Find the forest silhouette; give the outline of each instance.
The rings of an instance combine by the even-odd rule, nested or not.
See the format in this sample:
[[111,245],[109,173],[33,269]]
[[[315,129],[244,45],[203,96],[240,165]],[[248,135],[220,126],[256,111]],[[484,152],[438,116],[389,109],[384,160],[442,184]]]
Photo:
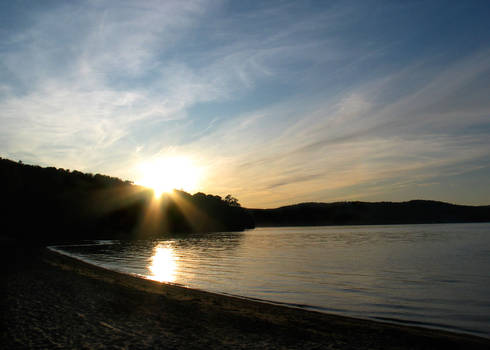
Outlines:
[[3,184],[1,206],[3,235],[17,239],[28,239],[32,242],[44,243],[65,242],[89,239],[143,239],[160,236],[167,233],[226,231],[237,231],[254,227],[254,222],[249,212],[240,206],[237,199],[229,195],[224,199],[218,196],[201,193],[191,194],[177,190],[169,194],[163,194],[159,200],[155,198],[152,190],[117,178],[99,174],[91,174],[50,167],[44,168],[0,158],[0,178]]
[[380,202],[376,203],[362,202],[304,203],[272,209],[248,209],[241,207],[237,199],[230,195],[224,197],[201,193],[192,194],[175,190],[169,194],[163,194],[158,201],[150,189],[110,176],[72,171],[60,168],[35,166],[0,158],[0,179],[3,185],[0,204],[2,236],[32,243],[57,243],[96,239],[144,239],[179,233],[239,231],[257,226],[347,225],[382,224],[454,223],[459,222],[490,222],[490,206],[466,206],[434,201],[416,200],[405,202]]
[[368,202],[352,201],[329,203],[303,203],[272,209],[249,209],[257,226],[310,226],[333,225],[372,225],[405,224],[457,223],[480,222],[490,222],[490,206],[467,206],[429,200],[413,200],[405,202]]

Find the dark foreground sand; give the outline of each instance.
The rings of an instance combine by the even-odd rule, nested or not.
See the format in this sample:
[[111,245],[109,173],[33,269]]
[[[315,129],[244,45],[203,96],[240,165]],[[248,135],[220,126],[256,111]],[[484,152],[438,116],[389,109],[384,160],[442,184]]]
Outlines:
[[11,262],[3,276],[1,298],[1,329],[0,346],[5,349],[24,348],[88,348],[138,349],[144,348],[189,349],[228,348],[241,349],[257,348],[264,349],[490,349],[490,340],[438,331],[379,323],[312,312],[217,295],[173,286],[164,285],[107,271],[43,249],[21,249],[13,247],[3,247],[5,261]]

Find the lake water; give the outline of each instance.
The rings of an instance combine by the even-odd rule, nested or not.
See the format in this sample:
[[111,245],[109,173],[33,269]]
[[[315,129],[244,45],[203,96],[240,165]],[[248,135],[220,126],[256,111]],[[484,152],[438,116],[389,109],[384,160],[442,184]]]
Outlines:
[[239,233],[221,233],[170,238],[150,241],[100,241],[69,246],[59,246],[54,249],[104,267],[164,282],[170,282],[213,292],[263,299],[319,311],[393,322],[399,322],[490,337],[490,224],[450,224],[371,226],[342,226],[259,228]]

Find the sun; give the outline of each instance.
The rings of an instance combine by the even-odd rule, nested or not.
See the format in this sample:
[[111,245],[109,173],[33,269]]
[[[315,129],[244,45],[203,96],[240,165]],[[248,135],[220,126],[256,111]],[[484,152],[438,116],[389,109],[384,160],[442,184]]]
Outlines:
[[171,157],[163,157],[140,165],[140,169],[142,176],[137,183],[143,186],[152,188],[156,197],[160,197],[162,193],[168,193],[173,191],[174,189],[192,192],[196,190],[198,186],[200,177],[200,169],[193,163],[191,159],[183,156],[175,156]]

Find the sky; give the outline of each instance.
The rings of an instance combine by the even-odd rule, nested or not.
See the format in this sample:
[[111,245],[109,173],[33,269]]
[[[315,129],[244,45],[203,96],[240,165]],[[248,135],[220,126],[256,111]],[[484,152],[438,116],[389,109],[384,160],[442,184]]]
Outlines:
[[168,156],[189,158],[200,173],[198,191],[220,195],[233,194],[243,206],[271,208],[300,202],[436,200],[473,205],[490,204],[490,1],[94,1],[18,1],[0,1],[0,156],[25,163],[105,174],[139,182],[142,164]]

